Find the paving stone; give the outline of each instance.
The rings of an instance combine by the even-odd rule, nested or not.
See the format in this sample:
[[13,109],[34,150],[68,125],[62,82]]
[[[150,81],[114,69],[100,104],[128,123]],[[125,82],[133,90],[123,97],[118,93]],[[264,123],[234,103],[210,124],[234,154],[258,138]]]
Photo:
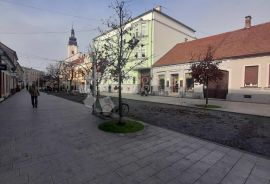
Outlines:
[[148,179],[154,175],[157,171],[153,168],[149,166],[147,166],[138,170],[133,174],[130,177],[134,180],[140,182],[142,182]]
[[220,151],[215,150],[215,151],[212,152],[200,160],[203,162],[205,162],[211,165],[212,165],[222,158],[222,157],[226,154]]
[[258,177],[263,178],[267,180],[270,180],[270,169],[269,167],[259,166],[261,165],[256,165],[253,169],[251,174]]
[[230,174],[228,175],[222,180],[221,184],[244,184],[246,180],[246,178],[235,174]]
[[164,183],[166,183],[171,180],[172,180],[177,177],[180,173],[181,172],[174,171],[176,170],[172,167],[168,167],[162,170],[154,176],[157,177]]
[[[0,114],[1,118],[0,129],[0,183],[7,184],[95,184],[117,183],[122,184],[154,183],[187,184],[195,183],[199,184],[242,183],[251,184],[255,182],[259,184],[269,183],[270,160],[268,159],[211,143],[161,128],[148,125],[143,133],[131,135],[121,135],[106,133],[97,129],[98,124],[103,121],[92,115],[83,105],[45,94],[40,95],[40,107],[33,110],[29,102],[29,95],[25,91],[11,97],[0,105]],[[8,112],[12,109],[12,117]]]
[[185,172],[183,173],[177,177],[176,178],[175,180],[181,184],[192,184],[201,177],[201,174],[193,172]]
[[139,184],[164,184],[164,182],[159,179],[155,176],[153,176],[144,181]]
[[206,163],[201,161],[200,161],[196,163],[190,167],[187,171],[190,172],[194,172],[202,175],[203,174],[211,167],[211,164]]
[[184,155],[187,155],[195,151],[195,149],[187,146],[185,147],[182,148],[182,147],[176,151]]
[[131,163],[123,167],[117,169],[116,171],[121,177],[125,177],[133,174],[138,170],[141,168],[135,163]]
[[180,171],[180,172],[185,170],[193,165],[194,163],[193,161],[185,159],[185,158],[182,159],[173,164],[172,167],[173,167],[177,170]]
[[208,184],[217,184],[226,176],[229,171],[230,170],[223,169],[225,168],[217,167],[212,167],[206,171],[198,180],[197,183]]
[[132,155],[128,155],[130,156],[125,156],[117,161],[121,167],[122,166],[123,166],[128,164],[132,162],[136,162],[134,161],[138,160],[138,158]]
[[268,183],[270,180],[263,178],[253,175],[250,175],[247,180],[245,184],[268,184]]

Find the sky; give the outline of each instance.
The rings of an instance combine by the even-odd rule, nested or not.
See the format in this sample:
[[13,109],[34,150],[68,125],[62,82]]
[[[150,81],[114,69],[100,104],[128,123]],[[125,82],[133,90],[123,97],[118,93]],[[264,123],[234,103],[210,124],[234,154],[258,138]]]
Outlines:
[[[81,52],[87,52],[90,43],[93,38],[99,34],[97,28],[103,26],[104,21],[114,14],[109,7],[113,0],[0,0],[0,41],[12,49],[16,51],[19,59],[18,61],[22,66],[31,67],[45,71],[48,64],[54,63],[67,57],[67,45],[72,24],[75,30],[75,34]],[[151,9],[158,5],[162,5],[162,12],[176,19],[190,27],[196,30],[196,37],[200,38],[234,30],[244,28],[244,17],[248,15],[252,15],[252,25],[270,22],[270,0],[128,0],[128,8],[134,17]]]

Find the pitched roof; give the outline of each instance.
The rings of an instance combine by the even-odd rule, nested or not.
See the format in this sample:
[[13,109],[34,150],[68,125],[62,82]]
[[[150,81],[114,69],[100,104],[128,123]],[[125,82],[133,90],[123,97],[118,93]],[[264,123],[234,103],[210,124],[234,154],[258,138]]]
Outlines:
[[15,63],[18,59],[17,55],[15,51],[11,49],[7,46],[4,44],[0,42],[0,49],[3,50],[4,54],[8,57],[14,67],[15,67]]
[[79,65],[83,63],[85,58],[83,55],[82,57],[78,57],[80,58],[74,60],[70,62],[70,64],[75,65]]
[[262,24],[258,25],[249,28],[245,28],[238,30],[208,37],[178,44],[156,62],[153,67],[178,64],[182,64],[194,61],[198,61],[201,56],[206,53],[207,48],[210,46],[215,49],[214,55],[214,59],[218,60],[223,59],[249,57],[263,55],[270,55],[270,22]]

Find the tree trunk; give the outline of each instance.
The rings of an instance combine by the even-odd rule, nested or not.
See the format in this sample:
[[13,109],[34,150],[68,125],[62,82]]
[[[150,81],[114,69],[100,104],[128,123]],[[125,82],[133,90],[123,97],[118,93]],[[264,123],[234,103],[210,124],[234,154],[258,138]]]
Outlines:
[[123,26],[122,28],[123,22],[123,10],[121,6],[119,8],[120,12],[119,14],[120,22],[120,26],[119,24],[120,30],[120,50],[118,60],[118,70],[119,74],[118,72],[119,77],[118,86],[118,92],[119,98],[118,96],[119,102],[118,101],[119,106],[119,115],[118,124],[123,124],[122,117],[122,93],[121,89],[122,79],[122,73],[121,66],[123,50]]
[[69,92],[71,92],[72,88],[71,90],[72,83],[72,79],[70,79]]
[[205,105],[207,108],[208,104],[208,79],[206,82],[206,105]]
[[99,89],[99,85],[97,81],[96,86],[97,91],[96,95],[97,93],[96,99],[98,100],[100,96]]
[[58,92],[60,92],[60,79],[58,75],[58,82],[57,80],[58,84]]

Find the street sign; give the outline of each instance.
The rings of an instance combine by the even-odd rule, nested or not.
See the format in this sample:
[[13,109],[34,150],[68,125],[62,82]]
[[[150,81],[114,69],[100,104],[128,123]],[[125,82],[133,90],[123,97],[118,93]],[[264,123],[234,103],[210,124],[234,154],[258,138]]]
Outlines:
[[7,65],[3,64],[0,64],[0,70],[7,70]]

